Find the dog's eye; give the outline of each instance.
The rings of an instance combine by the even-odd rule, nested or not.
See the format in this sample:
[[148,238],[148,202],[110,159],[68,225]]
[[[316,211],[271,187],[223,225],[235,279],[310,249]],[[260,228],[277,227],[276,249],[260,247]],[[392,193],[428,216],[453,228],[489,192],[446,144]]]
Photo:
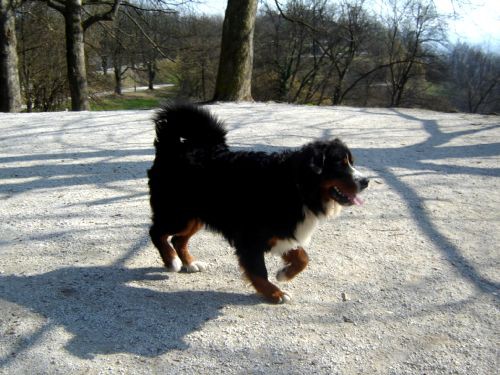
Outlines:
[[344,160],[338,160],[334,162],[331,165],[332,168],[338,171],[341,171],[347,169],[347,165]]
[[353,166],[354,164],[354,158],[350,155],[346,155],[344,159],[342,161],[343,166]]

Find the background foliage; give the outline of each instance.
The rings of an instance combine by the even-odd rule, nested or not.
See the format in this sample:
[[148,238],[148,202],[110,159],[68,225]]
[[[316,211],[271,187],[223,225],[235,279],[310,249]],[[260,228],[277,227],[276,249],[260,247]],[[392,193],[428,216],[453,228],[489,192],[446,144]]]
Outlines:
[[[385,0],[383,9],[376,13],[361,0],[289,0],[261,5],[256,22],[252,89],[254,99],[320,105],[397,106],[428,108],[436,110],[496,113],[500,112],[500,59],[498,55],[464,43],[449,44],[446,34],[446,18],[438,14],[431,0]],[[154,98],[150,106],[169,96],[186,97],[201,101],[212,99],[217,72],[223,17],[196,14],[174,7],[160,9],[152,2],[137,3],[132,7],[123,7],[113,22],[98,22],[85,32],[85,46],[88,81],[94,109],[119,107],[124,87],[148,86],[152,91],[157,83],[173,83],[174,87],[149,96]],[[20,75],[23,98],[27,111],[50,111],[68,108],[68,87],[66,75],[64,40],[64,26],[61,15],[41,2],[26,2],[17,9],[16,17]],[[104,98],[117,102],[110,107],[103,104]],[[113,99],[102,93],[114,92]],[[131,100],[123,108],[130,108]]]

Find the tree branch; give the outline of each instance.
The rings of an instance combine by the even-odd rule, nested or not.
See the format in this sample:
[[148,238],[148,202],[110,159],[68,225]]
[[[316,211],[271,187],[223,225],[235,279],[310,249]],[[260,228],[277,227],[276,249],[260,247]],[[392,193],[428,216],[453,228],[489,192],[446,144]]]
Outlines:
[[175,62],[175,60],[174,60],[165,54],[158,45],[144,30],[134,17],[133,17],[127,12],[123,12],[135,25],[142,34],[148,41],[154,49],[158,51],[162,57],[167,59],[173,62]]
[[[114,0],[112,4],[110,9],[106,12],[101,13],[90,16],[90,17],[83,21],[82,25],[83,27],[84,32],[85,31],[91,26],[97,22],[106,21],[112,21],[116,16],[118,11],[121,4],[121,0]],[[48,0],[51,1],[53,0]]]
[[314,27],[306,22],[303,21],[299,19],[293,18],[285,14],[280,5],[278,0],[275,0],[275,4],[281,16],[286,20],[293,23],[297,23],[307,28],[312,31],[317,32],[318,30]]
[[61,13],[64,13],[66,9],[66,6],[62,3],[56,0],[42,0],[42,2],[45,2],[49,7],[58,11]]

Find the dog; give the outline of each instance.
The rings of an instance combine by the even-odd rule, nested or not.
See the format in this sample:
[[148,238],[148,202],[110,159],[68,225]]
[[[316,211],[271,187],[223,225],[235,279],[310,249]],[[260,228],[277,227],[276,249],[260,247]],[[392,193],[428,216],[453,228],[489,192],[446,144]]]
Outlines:
[[196,272],[205,270],[205,263],[197,261],[188,250],[188,240],[204,226],[223,235],[235,249],[242,270],[257,292],[273,303],[285,303],[291,297],[269,281],[264,256],[269,252],[282,257],[286,266],[277,273],[278,281],[288,281],[305,269],[308,263],[308,255],[304,250],[320,220],[339,214],[343,206],[363,204],[358,194],[368,186],[369,180],[361,175],[353,166],[353,157],[348,147],[339,139],[327,141],[321,140],[307,144],[299,149],[270,153],[231,150],[227,145],[224,124],[203,108],[188,104],[168,104],[159,110],[154,118],[156,134],[154,144],[156,151],[154,162],[148,172],[152,223],[150,234],[153,243],[158,250],[167,269],[173,272]]

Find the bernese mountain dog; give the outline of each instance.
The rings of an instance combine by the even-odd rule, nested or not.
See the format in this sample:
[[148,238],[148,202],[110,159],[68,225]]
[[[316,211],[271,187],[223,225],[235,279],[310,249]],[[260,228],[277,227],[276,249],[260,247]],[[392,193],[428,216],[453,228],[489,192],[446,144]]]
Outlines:
[[360,205],[362,201],[357,194],[368,186],[368,181],[353,166],[353,158],[347,146],[340,139],[315,141],[298,149],[272,153],[231,150],[225,142],[226,132],[223,124],[203,108],[188,104],[171,104],[163,107],[156,115],[155,161],[148,173],[152,215],[151,238],[168,270],[194,272],[203,271],[207,265],[194,259],[188,249],[188,240],[204,226],[223,235],[235,249],[242,270],[256,290],[271,302],[282,303],[290,300],[290,296],[269,281],[264,256],[269,252],[282,257],[286,266],[276,274],[279,281],[291,280],[307,266],[308,256],[304,250],[320,220],[339,213],[343,206]]

